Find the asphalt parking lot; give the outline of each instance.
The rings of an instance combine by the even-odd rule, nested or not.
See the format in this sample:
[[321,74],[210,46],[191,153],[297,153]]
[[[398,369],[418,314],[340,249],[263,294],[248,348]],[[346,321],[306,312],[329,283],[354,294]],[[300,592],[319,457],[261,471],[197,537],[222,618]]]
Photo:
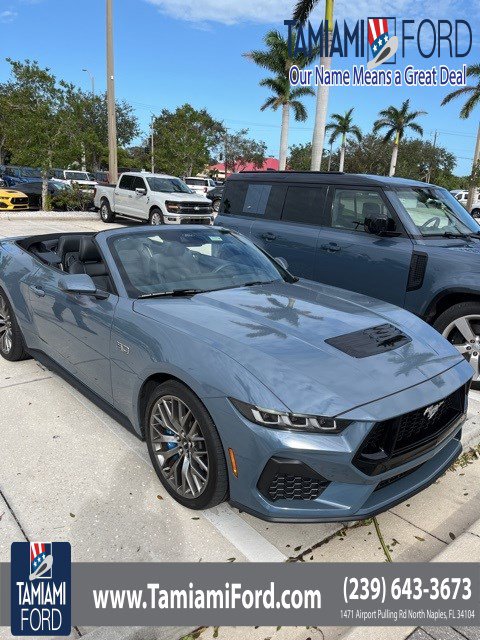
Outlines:
[[[71,542],[73,561],[227,561],[231,562],[260,561],[283,562],[289,560],[312,562],[341,561],[384,561],[385,557],[371,521],[356,524],[345,530],[341,524],[271,524],[260,521],[226,505],[203,512],[192,512],[175,503],[163,489],[150,465],[146,445],[61,378],[33,360],[12,364],[0,358],[0,426],[2,437],[0,464],[0,561],[9,561],[10,543],[17,540],[67,540]],[[379,517],[382,533],[395,561],[429,561],[451,550],[451,560],[480,560],[480,529],[476,524],[480,511],[480,455],[472,451],[427,490]],[[16,221],[0,220],[0,237],[26,234],[104,229],[102,222],[84,220],[32,221],[24,219]],[[465,436],[468,446],[480,443],[480,391],[472,391]],[[273,629],[258,636],[275,639],[321,637],[317,630],[289,630]],[[223,634],[219,637],[246,637],[239,629]],[[326,639],[338,637],[339,630],[323,630]],[[91,630],[79,628],[72,637],[78,637]],[[10,638],[8,631],[0,629],[0,638]]]

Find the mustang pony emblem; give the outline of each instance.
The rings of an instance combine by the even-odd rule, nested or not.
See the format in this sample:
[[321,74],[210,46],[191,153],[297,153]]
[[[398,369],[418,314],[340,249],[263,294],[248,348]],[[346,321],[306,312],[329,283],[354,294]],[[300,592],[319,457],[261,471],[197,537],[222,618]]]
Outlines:
[[430,420],[436,415],[440,408],[444,403],[444,401],[441,402],[427,407],[424,411],[424,416],[425,416]]

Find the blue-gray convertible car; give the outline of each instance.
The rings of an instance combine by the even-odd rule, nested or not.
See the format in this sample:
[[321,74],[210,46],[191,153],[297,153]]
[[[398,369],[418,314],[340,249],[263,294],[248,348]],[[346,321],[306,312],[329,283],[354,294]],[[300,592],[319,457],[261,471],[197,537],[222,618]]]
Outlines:
[[119,228],[92,234],[54,234],[15,238],[0,242],[0,354],[12,362],[31,356],[50,364],[129,423],[147,443],[153,465],[166,490],[181,504],[194,509],[208,508],[227,500],[242,510],[271,521],[327,521],[365,518],[388,508],[431,484],[458,457],[472,369],[459,352],[432,328],[407,311],[363,295],[299,279],[290,274],[284,261],[270,257],[241,235],[220,227],[183,226]]

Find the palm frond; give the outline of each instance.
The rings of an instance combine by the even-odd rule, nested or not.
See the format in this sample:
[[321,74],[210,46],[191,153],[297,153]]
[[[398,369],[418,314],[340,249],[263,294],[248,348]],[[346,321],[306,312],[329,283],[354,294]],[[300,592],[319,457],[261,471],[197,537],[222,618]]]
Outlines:
[[291,90],[290,95],[290,99],[292,100],[301,97],[309,95],[315,95],[315,91],[310,87],[296,87]]
[[269,97],[260,108],[261,111],[265,111],[266,109],[271,108],[275,111],[277,110],[280,105],[277,98],[274,96]]
[[307,112],[304,105],[299,101],[297,100],[293,100],[290,104],[294,112],[294,116],[296,121],[302,122],[306,121],[307,117]]
[[441,106],[444,106],[453,100],[463,95],[471,93],[475,91],[477,87],[469,86],[465,86],[450,93],[445,96],[441,102]]
[[417,123],[413,122],[407,125],[407,126],[414,131],[420,135],[423,136],[424,131],[423,128]]
[[293,17],[294,19],[302,24],[305,23],[310,14],[313,10],[318,2],[318,0],[299,0],[294,10]]
[[460,118],[464,119],[468,118],[473,110],[480,102],[480,86],[467,100],[460,112]]

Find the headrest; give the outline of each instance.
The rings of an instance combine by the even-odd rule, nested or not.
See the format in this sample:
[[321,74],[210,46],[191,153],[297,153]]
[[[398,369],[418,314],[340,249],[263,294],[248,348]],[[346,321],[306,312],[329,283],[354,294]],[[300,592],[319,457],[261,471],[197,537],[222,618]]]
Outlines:
[[162,250],[162,255],[167,256],[174,257],[178,257],[182,255],[187,251],[186,246],[178,242],[169,242]]
[[91,237],[83,236],[80,241],[79,256],[79,260],[82,262],[102,262],[102,258],[96,245],[93,241]]
[[62,256],[67,253],[75,252],[79,251],[80,241],[84,236],[66,235],[60,237],[58,242],[57,249],[57,253]]
[[363,205],[362,211],[364,218],[374,216],[378,216],[380,213],[380,207],[379,203],[373,202],[365,202]]

